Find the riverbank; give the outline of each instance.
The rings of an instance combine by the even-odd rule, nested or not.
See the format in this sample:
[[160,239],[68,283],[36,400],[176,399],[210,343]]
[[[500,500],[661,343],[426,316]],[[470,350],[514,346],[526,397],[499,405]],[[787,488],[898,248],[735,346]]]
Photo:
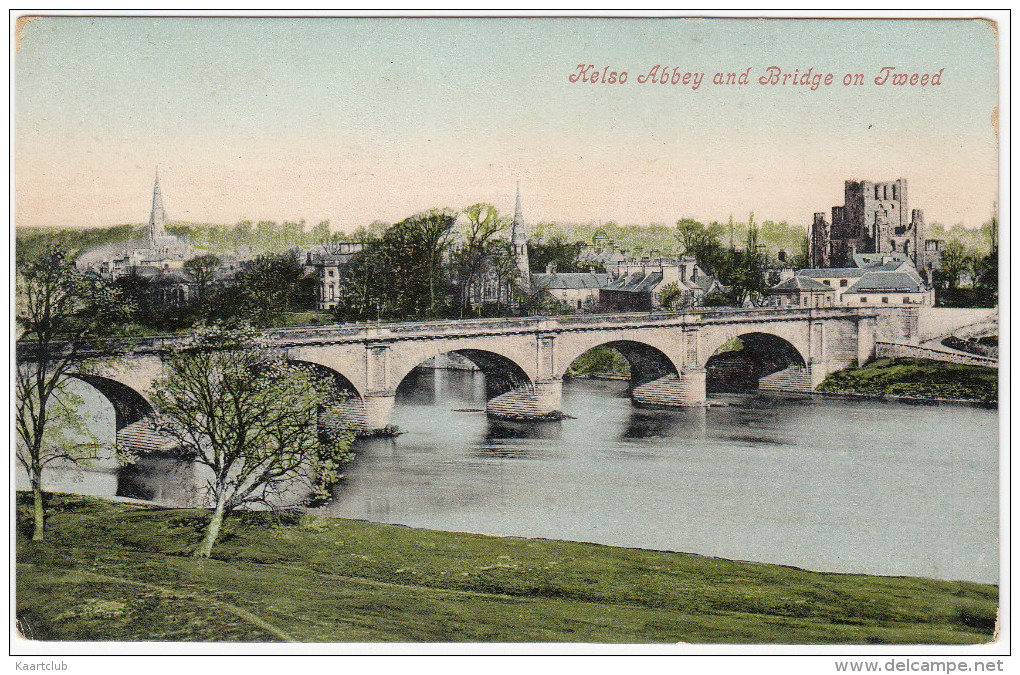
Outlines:
[[198,510],[158,508],[63,494],[49,494],[49,531],[44,542],[29,541],[26,494],[18,493],[17,619],[24,636],[39,640],[303,641],[308,642],[424,641],[661,643],[684,642],[734,643],[941,644],[991,641],[999,592],[993,585],[912,578],[818,573],[789,567],[754,564],[683,554],[558,541],[505,538],[414,529],[308,515],[253,513],[229,519],[210,560],[193,559],[187,554],[198,542],[208,514]]
[[948,402],[971,402],[994,403],[998,400],[998,369],[979,366],[964,365],[919,358],[882,358],[871,362],[862,367],[851,367],[829,374],[817,388],[820,393],[915,401]]

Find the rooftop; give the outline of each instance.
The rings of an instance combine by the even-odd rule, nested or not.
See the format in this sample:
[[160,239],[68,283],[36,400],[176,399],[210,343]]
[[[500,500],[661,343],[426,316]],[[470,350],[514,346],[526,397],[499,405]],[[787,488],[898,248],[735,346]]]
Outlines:
[[879,292],[885,291],[900,292],[922,292],[926,290],[911,274],[904,272],[869,271],[845,292],[850,293]]
[[811,278],[803,276],[795,276],[772,287],[770,290],[775,291],[797,291],[820,292],[833,292],[831,287],[818,282]]
[[533,286],[549,289],[583,289],[604,288],[610,284],[611,278],[609,274],[584,272],[576,273],[555,273],[535,274],[531,275]]

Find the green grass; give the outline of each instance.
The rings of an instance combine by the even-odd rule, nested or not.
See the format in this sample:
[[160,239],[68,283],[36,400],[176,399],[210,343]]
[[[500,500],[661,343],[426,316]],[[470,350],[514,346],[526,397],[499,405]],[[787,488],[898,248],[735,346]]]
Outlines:
[[829,374],[817,389],[822,392],[884,394],[933,398],[967,399],[991,402],[998,400],[998,370],[993,368],[956,364],[934,360],[910,358],[882,359],[874,360],[863,367],[851,367]]
[[16,615],[21,633],[38,640],[319,641],[564,641],[634,643],[702,642],[723,643],[877,643],[924,644],[991,642],[999,596],[997,586],[910,578],[815,573],[788,567],[737,562],[691,555],[547,540],[530,540],[430,531],[295,514],[247,514],[229,519],[211,560],[198,560],[187,555],[198,542],[208,514],[198,510],[154,508],[78,496],[49,494],[49,532],[42,543],[28,540],[28,499],[19,494]]
[[600,346],[587,351],[579,357],[569,366],[568,374],[577,377],[604,377],[629,378],[631,374],[629,362],[619,351],[610,347]]

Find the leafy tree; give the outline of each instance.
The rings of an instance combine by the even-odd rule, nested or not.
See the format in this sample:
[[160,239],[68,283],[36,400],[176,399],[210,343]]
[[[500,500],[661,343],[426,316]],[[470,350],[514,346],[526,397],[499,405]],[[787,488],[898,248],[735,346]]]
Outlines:
[[17,334],[16,397],[17,459],[24,466],[32,487],[34,520],[33,539],[38,540],[44,537],[44,508],[42,492],[42,478],[45,467],[58,459],[85,461],[93,458],[95,449],[90,446],[80,447],[59,438],[59,425],[78,427],[80,419],[73,411],[74,399],[67,386],[73,374],[86,372],[104,359],[100,354],[111,354],[112,347],[102,342],[130,319],[131,309],[116,287],[95,275],[78,271],[64,248],[53,247],[36,259],[19,261],[16,277],[17,302],[16,317]]
[[631,374],[630,364],[618,350],[605,346],[598,346],[586,352],[576,359],[568,368],[568,375],[573,376],[592,376],[597,377],[602,376],[625,377],[629,378]]
[[200,256],[194,257],[184,262],[183,267],[185,272],[197,286],[198,296],[198,301],[203,302],[217,270],[221,264],[221,260],[216,256],[212,254],[205,254]]
[[722,279],[726,274],[730,266],[730,257],[720,241],[725,228],[715,222],[708,228],[703,223],[690,219],[682,219],[677,221],[676,236],[683,250],[683,255],[693,256],[702,269]]
[[709,228],[697,221],[687,219],[678,221],[676,235],[684,249],[685,255],[693,255],[701,268],[718,278],[721,283],[732,288],[731,303],[741,305],[748,301],[759,303],[767,288],[769,261],[764,244],[760,243],[758,230],[752,212],[746,227],[744,250],[737,250],[732,243],[728,251],[720,242],[726,228],[715,222]]
[[747,300],[756,305],[760,303],[764,297],[768,287],[766,274],[769,266],[769,262],[764,245],[759,243],[758,230],[754,222],[754,214],[750,213],[744,251],[741,255],[734,251],[734,268],[732,277],[729,281],[733,287],[734,299],[737,305],[743,305]]
[[322,221],[311,230],[310,234],[313,241],[320,244],[324,243],[330,239],[329,220]]
[[350,446],[353,437],[349,431],[320,433],[318,419],[321,413],[338,418],[340,412],[331,383],[285,361],[248,328],[234,331],[217,328],[200,329],[192,343],[173,352],[167,361],[167,374],[153,383],[152,397],[159,414],[160,429],[178,442],[182,450],[209,471],[205,491],[213,513],[195,557],[209,557],[225,518],[234,510],[254,504],[275,508],[296,485],[305,480],[320,498],[339,480],[340,470],[351,459]]
[[667,311],[684,311],[693,307],[694,303],[693,293],[691,291],[681,290],[677,282],[672,282],[663,286],[659,291],[657,301],[659,307]]
[[792,260],[792,265],[797,268],[806,268],[810,266],[811,256],[810,250],[811,248],[811,243],[809,237],[805,235],[800,239],[798,253]]
[[[593,267],[593,263],[583,262],[579,260],[581,250],[587,245],[582,241],[569,241],[562,233],[556,233],[544,240],[529,242],[529,259],[532,273],[544,273],[551,263],[558,272],[587,272]],[[606,271],[600,264],[595,271]]]
[[458,279],[460,299],[460,316],[463,317],[469,308],[471,292],[486,259],[496,253],[501,244],[498,238],[507,228],[507,222],[499,217],[498,211],[494,206],[484,203],[476,203],[464,209],[463,213],[467,216],[467,225],[464,244],[454,253],[454,263]]
[[206,317],[215,321],[230,321],[250,324],[261,327],[281,325],[284,313],[296,309],[304,309],[312,303],[308,287],[304,282],[304,269],[294,252],[265,254],[243,264],[235,276],[233,283],[210,297],[203,310]]
[[961,273],[968,268],[968,254],[963,244],[957,240],[951,240],[944,245],[942,260],[942,267],[940,275],[943,282],[947,284],[950,289],[954,289],[958,285]]
[[16,228],[16,252],[17,264],[21,264],[44,257],[53,249],[60,249],[69,257],[73,258],[79,253],[90,248],[105,244],[126,241],[143,234],[143,228],[131,225],[120,225],[103,228],[66,229],[42,228]]
[[389,228],[379,241],[370,243],[366,249],[352,258],[335,312],[342,319],[416,318],[431,319],[446,314],[450,295],[446,286],[444,265],[451,252],[452,236],[457,214],[447,210],[436,210],[413,216]]
[[141,276],[133,269],[128,273],[117,277],[113,282],[124,299],[128,301],[133,309],[133,320],[137,323],[144,325],[156,325],[158,317],[156,309],[151,301],[152,293],[152,284],[151,279]]
[[989,293],[997,298],[998,282],[998,218],[993,215],[989,222],[984,224],[981,229],[989,244],[989,253],[984,258],[981,272],[976,278],[980,285],[987,289]]

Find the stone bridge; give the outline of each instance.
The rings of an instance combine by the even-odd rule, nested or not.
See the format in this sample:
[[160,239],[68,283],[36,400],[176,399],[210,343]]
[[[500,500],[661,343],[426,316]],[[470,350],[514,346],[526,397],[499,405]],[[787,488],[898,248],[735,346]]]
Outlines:
[[[563,377],[574,360],[594,347],[609,346],[621,352],[631,365],[631,397],[635,404],[657,406],[697,406],[706,404],[706,365],[732,337],[741,339],[746,354],[756,362],[759,388],[811,392],[826,375],[855,361],[864,363],[874,356],[876,339],[916,343],[917,310],[864,310],[841,308],[799,309],[707,310],[685,314],[629,314],[444,321],[415,323],[335,325],[272,330],[266,333],[288,359],[329,375],[348,396],[348,421],[366,432],[385,428],[400,382],[415,368],[438,354],[457,353],[475,363],[486,374],[487,410],[493,416],[521,419],[545,419],[557,416],[560,406]],[[163,444],[152,430],[153,409],[148,399],[153,380],[163,372],[163,356],[180,337],[142,339],[117,365],[79,376],[114,403],[118,443],[139,450],[157,450]]]

